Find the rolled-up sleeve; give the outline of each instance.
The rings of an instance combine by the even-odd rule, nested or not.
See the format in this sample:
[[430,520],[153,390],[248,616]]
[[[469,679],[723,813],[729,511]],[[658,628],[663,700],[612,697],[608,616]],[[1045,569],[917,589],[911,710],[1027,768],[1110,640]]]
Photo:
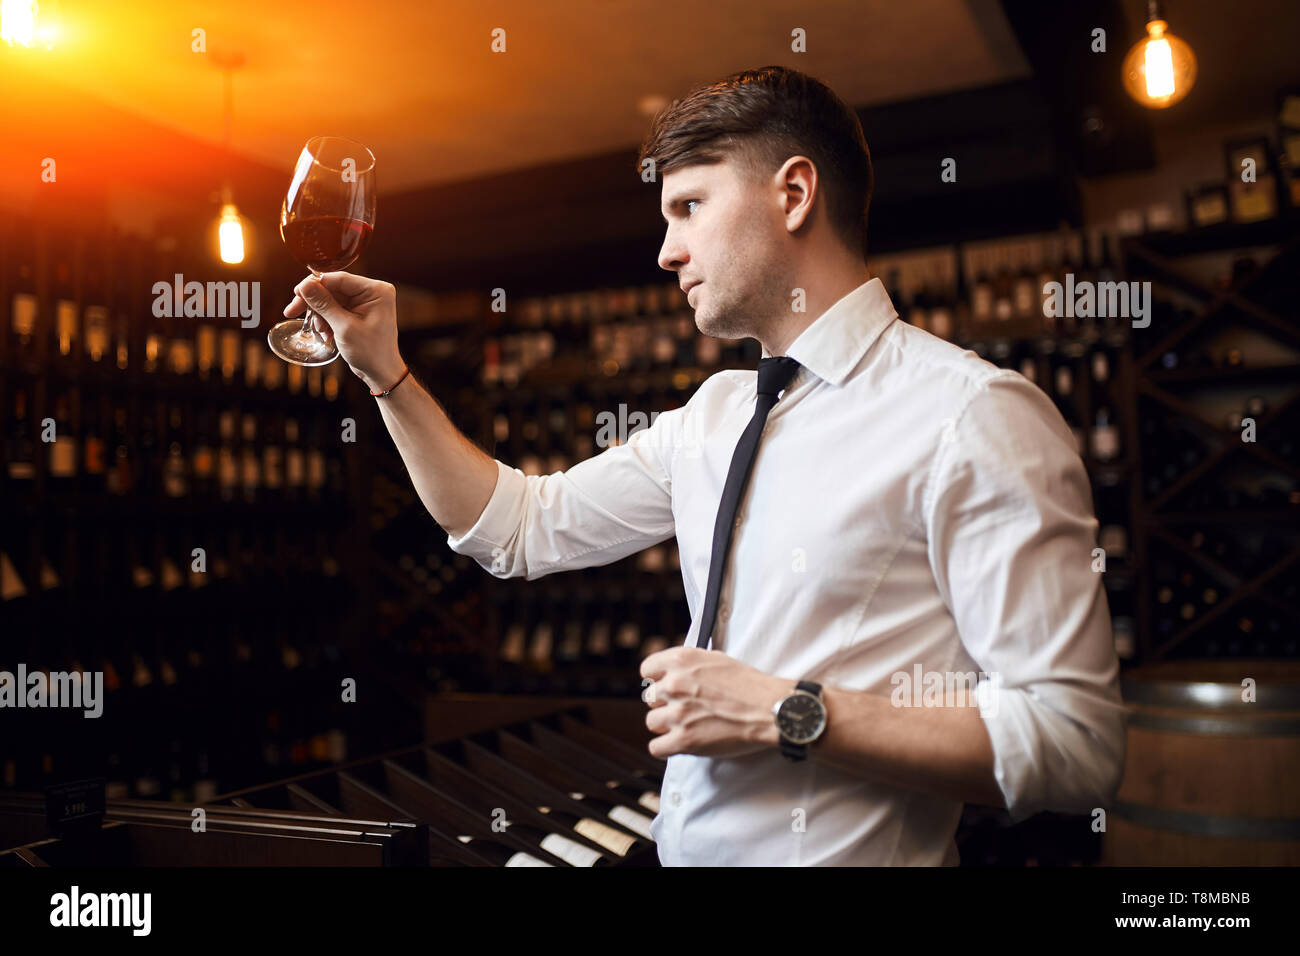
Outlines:
[[446,539],[452,550],[471,557],[496,577],[533,579],[555,572],[611,563],[673,536],[675,528],[672,507],[671,465],[673,452],[682,444],[684,407],[657,414],[651,425],[632,434],[626,443],[614,446],[564,471],[541,476],[528,475],[497,460],[498,478],[494,492],[475,524],[463,536]]
[[965,648],[990,680],[997,700],[982,713],[994,752],[994,774],[1014,821],[1044,810],[1081,813],[1110,805],[1121,782],[1126,750],[1126,717],[1119,690],[1118,669],[1102,575],[1094,566],[1097,526],[1087,474],[1065,423],[1044,393],[1016,372],[994,374],[952,422],[937,452],[927,494],[929,561]]

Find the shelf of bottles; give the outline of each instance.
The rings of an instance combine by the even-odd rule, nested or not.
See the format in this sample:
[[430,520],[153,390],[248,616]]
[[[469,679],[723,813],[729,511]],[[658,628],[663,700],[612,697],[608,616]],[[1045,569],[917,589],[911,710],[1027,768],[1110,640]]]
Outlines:
[[1156,306],[1150,327],[1135,333],[1137,426],[1140,463],[1138,549],[1151,573],[1139,601],[1145,654],[1153,659],[1191,657],[1296,658],[1300,616],[1300,414],[1300,326],[1292,288],[1300,254],[1300,221],[1293,217],[1246,224],[1221,224],[1182,234],[1135,239],[1125,244],[1124,253],[1131,278],[1151,282]]
[[[268,350],[263,327],[244,328],[236,308],[168,318],[153,287],[158,282],[250,279],[183,255],[172,243],[13,218],[0,227],[0,669],[103,675],[102,718],[65,721],[51,709],[6,712],[6,746],[0,756],[0,787],[33,789],[76,770],[107,775],[111,796],[182,797],[339,757],[346,749],[346,727],[307,702],[331,686],[345,633],[339,624],[350,608],[347,537],[360,510],[352,500],[347,445],[338,439],[350,389],[341,363],[310,370],[280,362]],[[297,275],[261,281],[263,319],[279,313],[268,292],[291,287]]]

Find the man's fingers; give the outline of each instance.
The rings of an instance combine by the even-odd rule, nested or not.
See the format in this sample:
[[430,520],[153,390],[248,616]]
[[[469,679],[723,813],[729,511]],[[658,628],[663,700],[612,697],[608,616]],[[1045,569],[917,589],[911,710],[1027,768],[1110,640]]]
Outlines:
[[283,310],[283,314],[288,318],[299,316],[306,310],[306,304],[300,295],[295,294],[294,298],[288,306]]
[[642,695],[643,701],[652,709],[664,706],[669,702],[666,696],[662,691],[658,683],[652,682],[645,687]]
[[319,280],[329,292],[346,297],[366,292],[375,282],[366,277],[342,271],[322,273]]

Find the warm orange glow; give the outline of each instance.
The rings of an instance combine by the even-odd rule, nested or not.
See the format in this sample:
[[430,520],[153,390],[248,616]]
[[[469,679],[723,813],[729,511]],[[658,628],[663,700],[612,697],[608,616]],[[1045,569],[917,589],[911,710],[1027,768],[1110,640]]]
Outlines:
[[1181,39],[1167,32],[1167,24],[1164,20],[1154,19],[1147,23],[1148,36],[1133,46],[1127,54],[1122,67],[1124,84],[1129,93],[1140,103],[1151,108],[1165,108],[1181,100],[1192,87],[1196,74],[1196,59],[1189,46]]
[[222,209],[219,231],[220,258],[225,264],[238,264],[243,262],[245,255],[243,226],[235,205],[226,203]]
[[10,44],[31,47],[36,36],[37,6],[36,0],[0,0],[0,38]]

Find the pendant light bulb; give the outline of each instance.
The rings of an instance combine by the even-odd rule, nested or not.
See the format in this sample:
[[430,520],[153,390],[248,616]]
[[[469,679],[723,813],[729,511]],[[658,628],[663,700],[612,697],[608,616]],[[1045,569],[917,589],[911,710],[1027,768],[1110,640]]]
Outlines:
[[1157,2],[1151,1],[1146,27],[1147,36],[1134,45],[1125,56],[1122,68],[1123,81],[1127,91],[1136,101],[1149,108],[1161,109],[1169,107],[1183,99],[1194,85],[1197,68],[1196,58],[1188,44],[1168,31],[1168,23],[1161,17]]

